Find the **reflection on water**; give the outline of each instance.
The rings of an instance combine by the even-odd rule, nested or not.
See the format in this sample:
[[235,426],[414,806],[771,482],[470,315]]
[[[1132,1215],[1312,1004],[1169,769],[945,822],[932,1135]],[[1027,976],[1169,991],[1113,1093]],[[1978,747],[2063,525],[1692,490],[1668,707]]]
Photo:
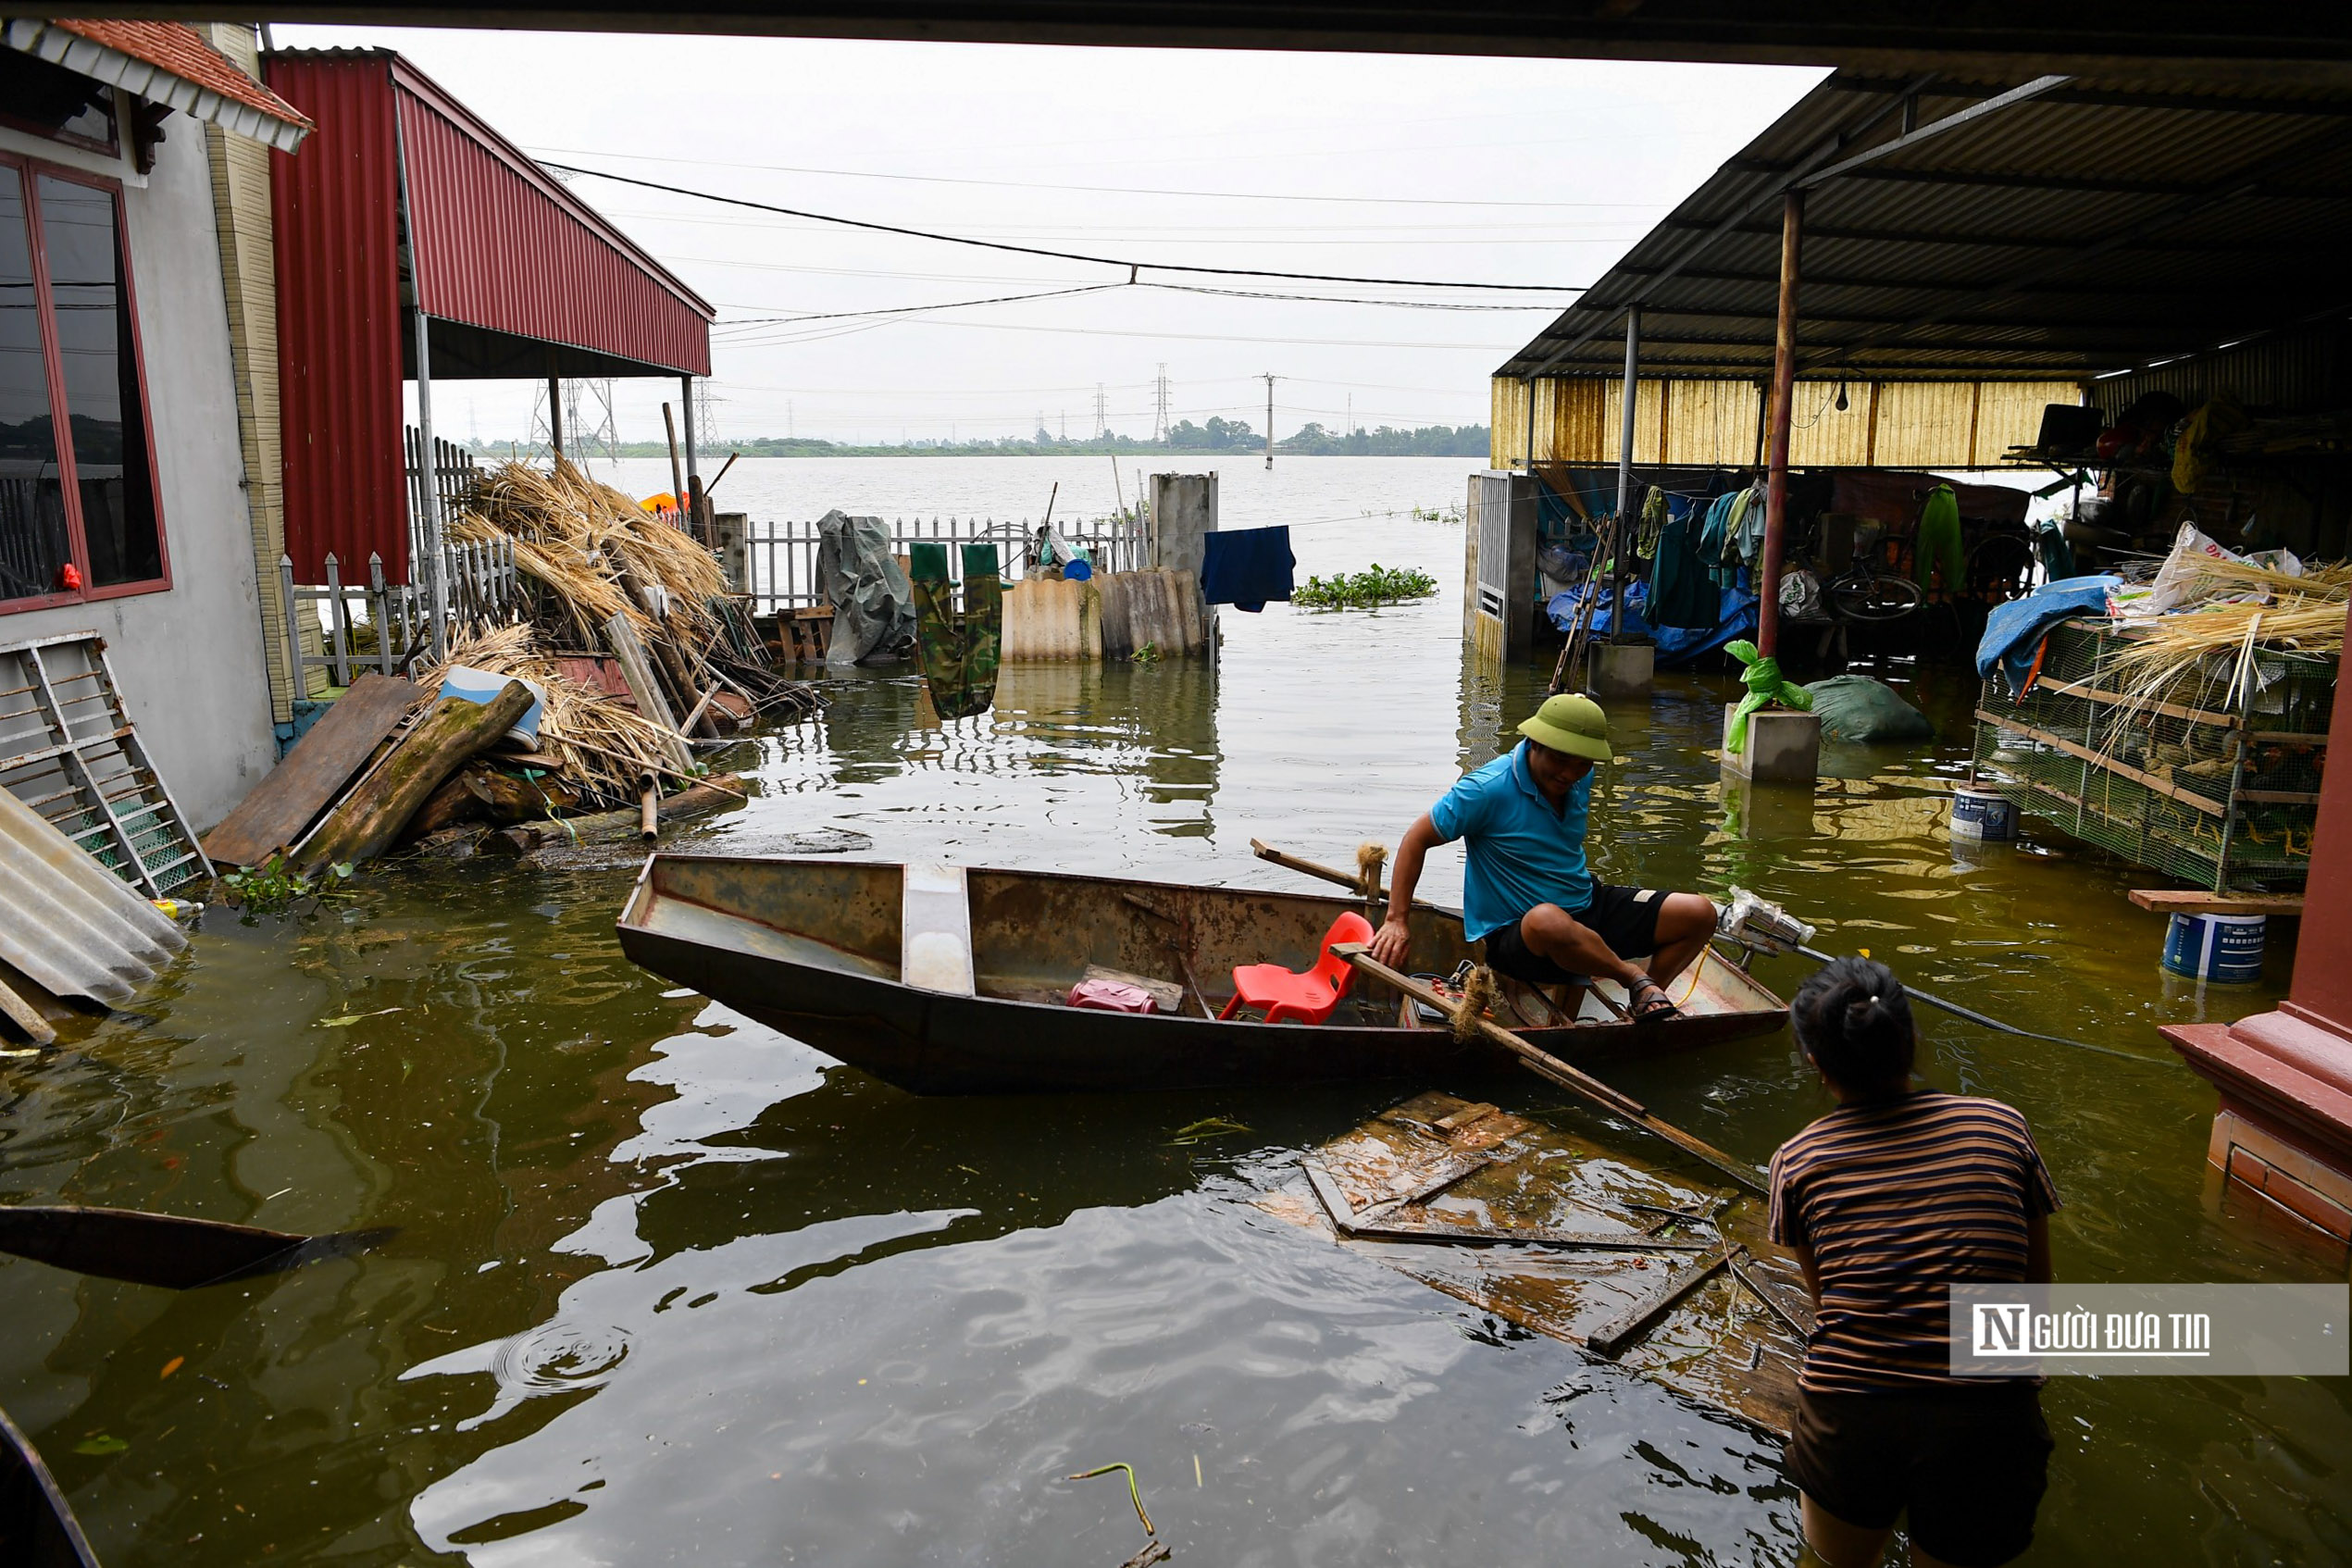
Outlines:
[[[181,1297],[0,1263],[0,1398],[50,1454],[109,1564],[1117,1563],[1141,1544],[1123,1491],[1056,1478],[1116,1459],[1137,1465],[1154,1521],[1188,1562],[1795,1562],[1794,1503],[1772,1444],[1265,1217],[1246,1201],[1312,1148],[1425,1084],[1105,1099],[917,1101],[631,968],[610,936],[628,871],[536,873],[470,862],[368,874],[348,903],[248,927],[218,911],[156,990],[52,1056],[0,1066],[0,1187],[18,1200],[129,1203],[296,1229],[400,1225],[381,1252]],[[2255,1011],[2274,989],[2199,988],[2157,970],[2162,922],[2126,904],[2132,869],[2049,836],[1955,854],[1942,798],[1966,765],[1964,675],[1889,671],[1946,730],[1934,747],[1838,752],[1818,790],[1790,793],[1726,783],[1713,760],[1728,679],[1669,676],[1649,708],[1615,715],[1621,759],[1596,784],[1591,852],[1612,880],[1761,891],[1822,925],[1825,949],[1870,948],[1935,991],[2041,1031],[2116,1046],[2130,1061],[2003,1038],[1924,1012],[1927,1075],[2023,1107],[2068,1201],[2053,1226],[2069,1278],[2342,1278],[2343,1261],[2207,1202],[2202,1154],[2213,1098],[2155,1039],[2153,1022]],[[758,798],[694,832],[700,845],[753,852],[837,830],[876,853],[1264,886],[1296,885],[1246,852],[1253,834],[1327,862],[1396,833],[1461,770],[1499,753],[1541,673],[1466,669],[1452,596],[1371,616],[1228,615],[1222,665],[1007,667],[990,715],[940,725],[903,668],[834,679],[824,717],[730,752]],[[2047,1395],[2060,1451],[2035,1562],[2339,1561],[2352,1418],[2335,1384],[2061,1379]],[[1622,1086],[1710,1140],[1757,1160],[1825,1105],[1786,1037],[1610,1065]],[[1393,519],[1319,536],[1315,569],[1406,564],[1458,583],[1459,529]],[[1533,1078],[1481,1090],[1589,1136],[1612,1135]],[[1458,896],[1459,854],[1432,857],[1429,896]],[[1245,1130],[1180,1143],[1177,1130],[1213,1115]],[[1758,972],[1785,993],[1804,966],[1768,959]]]

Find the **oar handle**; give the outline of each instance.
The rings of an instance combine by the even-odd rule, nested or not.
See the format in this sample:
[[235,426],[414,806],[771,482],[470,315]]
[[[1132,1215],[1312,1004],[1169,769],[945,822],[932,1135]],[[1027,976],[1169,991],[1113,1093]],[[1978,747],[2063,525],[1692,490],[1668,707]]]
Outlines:
[[[1288,854],[1253,838],[1250,841],[1252,852],[1260,859],[1361,892],[1363,887],[1361,878],[1338,869]],[[1378,894],[1385,898],[1385,888]]]
[[[1621,1115],[1712,1166],[1756,1193],[1766,1193],[1766,1185],[1754,1167],[1657,1117],[1635,1099],[1541,1050],[1516,1033],[1481,1015],[1475,1022],[1482,1035],[1516,1055],[1524,1066],[1614,1114]],[[1456,1004],[1425,982],[1393,969],[1372,957],[1365,943],[1333,943],[1330,950],[1360,971],[1423,1002],[1450,1014]]]

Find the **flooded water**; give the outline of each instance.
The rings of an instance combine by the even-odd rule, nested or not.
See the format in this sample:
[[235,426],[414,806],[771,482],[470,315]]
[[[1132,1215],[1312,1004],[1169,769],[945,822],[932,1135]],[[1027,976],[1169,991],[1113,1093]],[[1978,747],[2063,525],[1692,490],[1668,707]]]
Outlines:
[[[0,1400],[48,1454],[108,1564],[1116,1564],[1144,1543],[1120,1478],[1059,1478],[1124,1461],[1178,1564],[1795,1562],[1796,1503],[1770,1441],[1269,1218],[1248,1202],[1313,1147],[1426,1084],[1114,1099],[915,1100],[629,966],[610,933],[628,872],[533,873],[473,862],[372,869],[349,898],[281,920],[209,910],[192,951],[150,994],[49,1056],[0,1064],[0,1182],[11,1200],[122,1204],[306,1231],[392,1224],[401,1234],[376,1254],[180,1296],[0,1262]],[[1290,887],[1247,851],[1252,835],[1328,862],[1400,830],[1532,703],[1537,678],[1480,679],[1459,655],[1460,525],[1396,516],[1458,498],[1464,462],[1322,460],[1226,473],[1227,523],[1338,517],[1298,533],[1302,569],[1419,565],[1442,584],[1437,600],[1370,615],[1227,614],[1221,667],[1007,668],[994,716],[924,729],[910,673],[866,671],[833,683],[825,716],[736,749],[758,797],[696,839],[750,853],[820,828],[867,835],[874,854]],[[1671,677],[1649,711],[1616,714],[1623,759],[1595,789],[1591,850],[1611,880],[1763,891],[1938,992],[2038,1030],[2112,1046],[2124,1059],[1997,1036],[1923,1009],[1928,1077],[2022,1107],[2067,1201],[2052,1229],[2062,1278],[2107,1280],[2343,1278],[2343,1258],[2209,1208],[2202,1154],[2214,1099],[2154,1036],[2154,1023],[2258,1011],[2278,987],[2199,989],[2159,974],[2161,921],[2125,903],[2131,869],[2033,827],[2021,848],[1957,859],[1940,799],[1966,753],[1962,673],[1886,670],[1945,727],[1934,747],[1843,753],[1811,796],[1727,791],[1709,757],[1728,681]],[[2352,1418],[2340,1383],[2069,1377],[2046,1396],[2059,1448],[2035,1564],[2344,1561]],[[1614,1080],[1699,1136],[1758,1161],[1827,1104],[1785,1036],[1610,1067]],[[786,510],[987,511],[1036,477],[1009,459],[731,476]],[[1510,1108],[1574,1124],[1558,1090],[1501,1083]],[[1428,897],[1458,892],[1459,856],[1433,860]],[[1178,1142],[1177,1130],[1213,1114],[1247,1130]],[[1802,964],[1766,960],[1759,971],[1786,995]]]

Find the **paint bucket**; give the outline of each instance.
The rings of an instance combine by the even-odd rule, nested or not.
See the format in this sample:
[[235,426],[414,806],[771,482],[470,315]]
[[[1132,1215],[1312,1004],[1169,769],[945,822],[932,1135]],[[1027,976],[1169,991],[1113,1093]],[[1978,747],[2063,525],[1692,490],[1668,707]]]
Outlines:
[[1991,790],[1965,787],[1954,790],[1950,817],[1950,831],[1953,839],[2006,842],[2015,840],[2017,817],[2015,804],[2006,797]]
[[2172,915],[2161,964],[2168,971],[2186,977],[2218,983],[2248,983],[2261,978],[2265,942],[2266,916],[2177,913]]

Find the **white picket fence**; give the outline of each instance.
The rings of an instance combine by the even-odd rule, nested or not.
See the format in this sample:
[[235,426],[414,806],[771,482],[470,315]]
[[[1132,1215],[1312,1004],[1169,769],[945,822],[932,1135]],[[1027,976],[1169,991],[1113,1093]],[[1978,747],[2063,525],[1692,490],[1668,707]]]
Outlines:
[[[752,607],[761,615],[820,605],[825,602],[815,570],[820,532],[815,521],[755,519],[746,522]],[[970,543],[995,543],[1002,573],[1008,582],[1018,580],[1029,569],[1038,527],[1027,520],[937,517],[895,520],[890,526],[893,552],[903,556],[915,542],[939,542],[952,547]],[[1072,545],[1083,550],[1098,573],[1133,571],[1149,565],[1144,522],[1135,517],[1083,519],[1056,525],[1056,531]],[[960,554],[950,548],[950,572],[961,576]]]

